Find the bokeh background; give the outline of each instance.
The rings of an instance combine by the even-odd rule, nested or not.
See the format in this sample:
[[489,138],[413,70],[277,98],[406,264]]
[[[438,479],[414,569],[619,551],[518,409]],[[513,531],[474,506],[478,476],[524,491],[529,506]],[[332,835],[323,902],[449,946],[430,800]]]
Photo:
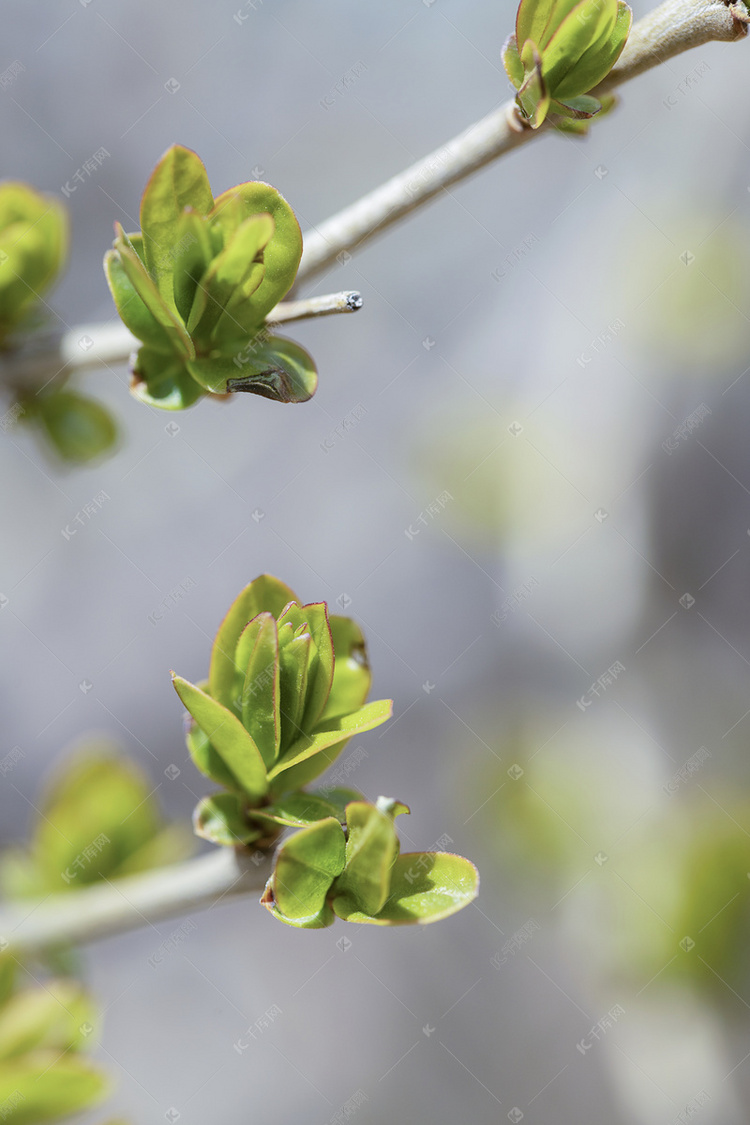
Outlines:
[[[201,679],[216,626],[237,591],[263,570],[277,574],[307,601],[325,599],[356,617],[368,635],[375,695],[395,698],[395,719],[360,741],[367,752],[350,784],[410,802],[413,816],[398,823],[406,847],[427,848],[445,834],[480,866],[479,901],[445,923],[412,931],[344,927],[306,933],[282,927],[250,900],[203,912],[169,958],[150,963],[178,921],[91,946],[83,968],[104,1009],[99,1055],[118,1081],[107,1110],[130,1121],[327,1122],[357,1090],[367,1094],[358,1121],[586,1123],[746,1123],[750,1109],[748,937],[750,580],[749,196],[747,46],[715,44],[681,56],[625,87],[619,108],[584,141],[546,136],[455,188],[321,277],[303,292],[360,289],[365,307],[355,316],[296,326],[290,333],[316,356],[321,386],[311,403],[291,408],[248,397],[167,416],[129,399],[125,367],[85,375],[79,384],[117,412],[123,435],[115,457],[83,470],[64,469],[19,425],[0,444],[3,754],[19,751],[0,781],[0,845],[28,834],[44,775],[85,734],[99,731],[141,764],[168,816],[186,822],[205,784],[189,762],[168,669]],[[280,188],[307,230],[508,98],[499,51],[515,17],[511,0],[221,1],[56,0],[41,7],[5,0],[1,71],[18,60],[23,68],[0,94],[4,175],[58,194],[98,149],[111,155],[69,195],[74,234],[70,269],[50,301],[65,327],[114,317],[100,262],[116,220],[135,230],[141,189],[162,150],[177,140],[201,154],[216,192],[258,176]],[[243,1052],[232,1046],[274,1004],[283,1014]]]

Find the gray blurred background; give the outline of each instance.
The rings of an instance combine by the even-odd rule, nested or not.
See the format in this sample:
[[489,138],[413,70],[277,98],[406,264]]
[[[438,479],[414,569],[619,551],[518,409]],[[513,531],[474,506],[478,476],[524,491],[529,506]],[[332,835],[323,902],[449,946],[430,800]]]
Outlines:
[[[361,740],[368,753],[351,784],[410,802],[413,816],[398,823],[406,848],[429,848],[443,833],[481,869],[479,901],[445,923],[413,931],[343,926],[309,934],[280,926],[250,900],[195,915],[191,935],[158,967],[148,961],[177,922],[92,946],[85,970],[105,1009],[100,1055],[118,1081],[108,1112],[134,1122],[221,1123],[327,1121],[359,1089],[358,1121],[588,1123],[699,1121],[735,1125],[748,1120],[747,991],[729,981],[701,945],[700,928],[725,923],[699,914],[688,955],[675,891],[688,841],[696,841],[709,812],[736,826],[741,849],[747,833],[750,516],[748,332],[749,218],[747,47],[715,44],[674,60],[624,88],[621,106],[583,141],[547,136],[450,191],[302,291],[361,290],[363,311],[288,331],[316,356],[321,386],[310,404],[288,407],[249,397],[168,416],[129,399],[125,367],[83,376],[79,384],[115,410],[124,432],[117,455],[95,467],[65,471],[18,426],[0,444],[4,741],[24,754],[1,785],[0,845],[24,837],[45,770],[86,732],[105,732],[149,771],[168,815],[185,820],[207,786],[189,762],[168,670],[203,678],[213,632],[238,589],[264,570],[278,575],[306,601],[345,599],[369,639],[375,698],[394,697],[395,719]],[[455,0],[163,2],[56,0],[39,7],[5,0],[1,71],[18,59],[24,68],[0,95],[4,175],[57,194],[71,181],[72,263],[50,301],[64,326],[114,318],[101,264],[116,219],[136,230],[140,193],[159,155],[174,141],[197,150],[216,193],[251,177],[274,183],[308,229],[487,113],[510,94],[499,58],[515,5]],[[232,1046],[273,1003],[283,1015],[243,1053]],[[72,178],[100,148],[111,154],[92,176]],[[702,747],[700,770],[664,789]],[[589,1031],[618,1004],[623,1011],[597,1039]],[[747,904],[748,880],[728,888],[727,902]],[[73,522],[102,491],[109,498],[89,517]],[[746,928],[726,933],[741,948]]]

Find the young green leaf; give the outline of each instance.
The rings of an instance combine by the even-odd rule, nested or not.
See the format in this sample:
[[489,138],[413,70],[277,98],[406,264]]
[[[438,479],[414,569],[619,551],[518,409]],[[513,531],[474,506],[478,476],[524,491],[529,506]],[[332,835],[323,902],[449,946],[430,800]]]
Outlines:
[[[264,272],[262,283],[254,295],[260,323],[267,314],[287,294],[295,278],[302,252],[302,237],[298,222],[290,206],[281,194],[268,184],[257,182],[248,182],[239,185],[217,197],[209,222],[227,231],[235,227],[239,218],[243,219],[265,213],[270,215],[274,224],[274,238],[266,247],[263,254]],[[239,199],[242,208],[238,213],[226,205],[233,199]]]
[[317,371],[313,360],[304,348],[290,340],[275,336],[264,336],[262,332],[240,352],[233,356],[216,355],[190,361],[187,365],[189,372],[204,389],[212,393],[249,392],[278,402],[297,403],[310,400],[317,386]]
[[200,801],[193,814],[193,822],[195,834],[216,844],[226,846],[244,846],[259,838],[263,833],[257,825],[249,823],[245,814],[245,802],[240,795],[232,793],[223,793],[204,798]]
[[204,218],[191,208],[186,208],[178,220],[176,233],[177,241],[173,251],[173,286],[176,309],[183,322],[187,325],[199,287],[213,257],[213,252],[207,224]]
[[334,880],[343,870],[345,859],[345,842],[343,829],[338,820],[331,818],[319,822],[294,834],[279,849],[273,872],[262,901],[267,907],[274,907],[280,917],[293,923],[317,926],[329,924],[324,910],[328,893]]
[[292,827],[306,827],[319,821],[334,817],[341,822],[340,812],[334,803],[318,795],[300,791],[296,791],[277,798],[272,804],[253,810],[253,818],[263,822]]
[[[285,772],[317,755],[321,756],[320,768],[311,776],[316,776],[331,764],[332,758],[323,754],[332,747],[343,748],[343,743],[355,734],[360,734],[375,728],[392,716],[392,700],[380,700],[371,702],[353,713],[326,720],[310,735],[304,734],[291,746],[284,756],[269,773],[269,782]],[[285,789],[297,787],[285,784],[286,778],[282,782]],[[279,789],[278,783],[274,788]]]
[[478,894],[479,875],[474,865],[462,857],[446,853],[409,853],[398,856],[391,870],[388,900],[375,916],[354,908],[349,899],[333,899],[333,909],[337,915],[347,921],[380,925],[426,924],[446,918],[469,904]]
[[250,801],[258,803],[268,791],[265,765],[255,742],[234,714],[199,688],[173,673],[173,684],[183,704],[206,734],[217,752],[237,780]]
[[345,867],[334,888],[334,903],[339,897],[343,898],[351,909],[361,911],[369,915],[379,914],[389,896],[390,872],[399,850],[399,845],[392,818],[385,812],[366,802],[352,802],[346,809],[348,832],[347,838]]
[[[236,291],[241,290],[244,300],[248,300],[261,284],[265,271],[263,253],[274,233],[274,224],[270,214],[248,216],[231,234],[220,253],[214,257],[201,282],[200,299],[195,302],[187,328],[195,339],[207,342],[213,340],[218,347],[222,345],[222,333],[214,333]],[[249,335],[240,328],[240,339]],[[262,317],[255,325],[256,329],[262,322]]]
[[227,707],[231,706],[240,693],[244,679],[244,672],[238,672],[235,661],[238,641],[247,623],[262,612],[269,612],[276,618],[281,615],[286,605],[297,598],[289,587],[272,575],[263,574],[245,587],[234,601],[219,627],[212,648],[208,690],[212,696]]
[[195,152],[180,145],[173,145],[164,154],[156,166],[147,184],[141,201],[140,216],[145,261],[148,271],[168,306],[176,311],[172,278],[173,249],[179,242],[179,222],[185,208],[189,206],[200,215],[207,215],[213,207],[214,201],[205,167]]
[[127,244],[126,237],[120,226],[116,224],[116,239],[113,247],[119,258],[121,266],[135,292],[152,316],[164,329],[170,341],[172,351],[180,357],[195,358],[195,347],[185,327],[171,301],[167,301],[150,276],[134,248]]
[[253,738],[260,751],[267,769],[272,766],[278,753],[281,737],[279,660],[277,623],[271,612],[263,612],[247,624],[238,641],[235,660],[238,672],[245,670],[242,691],[242,722]]
[[371,686],[372,676],[368,660],[364,636],[360,628],[351,618],[331,614],[329,620],[335,656],[334,669],[330,693],[321,717],[321,721],[352,712],[364,705]]
[[148,405],[167,410],[175,410],[184,409],[194,404],[203,394],[203,390],[190,375],[179,357],[149,348],[144,345],[138,350],[132,371],[131,393],[141,401]]

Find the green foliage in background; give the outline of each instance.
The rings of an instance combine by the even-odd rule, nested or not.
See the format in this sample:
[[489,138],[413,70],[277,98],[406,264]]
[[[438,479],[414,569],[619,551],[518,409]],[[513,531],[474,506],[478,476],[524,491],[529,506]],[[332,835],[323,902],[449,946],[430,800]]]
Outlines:
[[68,250],[69,230],[67,212],[63,204],[53,197],[38,192],[22,182],[5,181],[0,183],[0,348],[7,345],[9,336],[25,326],[31,314],[37,312],[39,300],[56,280],[66,261]]
[[81,1051],[91,1045],[97,1016],[91,1001],[78,982],[64,979],[47,980],[41,987],[17,987],[18,965],[13,957],[0,954],[0,1117],[17,1125],[33,1125],[60,1120],[98,1104],[107,1094],[109,1084],[101,1072]]
[[483,822],[506,876],[523,890],[533,912],[553,911],[558,926],[576,935],[582,957],[610,981],[627,980],[654,993],[681,983],[722,1009],[742,1010],[750,987],[750,958],[746,942],[750,927],[750,802],[741,791],[731,792],[710,779],[707,751],[665,780],[648,750],[630,734],[617,734],[613,726],[588,714],[575,729],[550,715],[552,734],[544,726],[520,728],[496,747],[504,765],[477,779],[476,801],[484,800]]
[[27,850],[16,849],[4,855],[0,871],[5,889],[14,896],[41,896],[73,890],[105,878],[114,879],[180,860],[191,850],[189,832],[165,823],[149,780],[135,764],[115,751],[110,744],[98,742],[81,748],[62,765],[41,799]]
[[34,425],[50,446],[57,457],[64,462],[75,465],[85,464],[111,452],[116,445],[119,435],[117,423],[108,409],[99,402],[68,387],[65,383],[57,383],[48,388],[20,400],[22,422]]
[[[41,299],[57,279],[68,259],[69,223],[67,210],[62,202],[21,182],[0,182],[0,352],[20,347],[23,338],[42,327],[47,316]],[[114,447],[118,430],[111,415],[100,403],[67,388],[64,376],[35,394],[26,394],[20,389],[9,413],[23,423],[33,425],[58,457],[65,462],[80,464],[91,460]]]
[[275,577],[263,575],[247,586],[232,604],[215,638],[207,683],[197,686],[173,674],[174,687],[192,717],[186,745],[198,769],[225,790],[200,802],[195,813],[196,833],[221,845],[267,846],[284,826],[303,829],[281,846],[263,901],[279,919],[308,929],[329,925],[336,915],[353,921],[386,924],[435,921],[466,905],[477,893],[477,872],[467,860],[438,853],[401,857],[392,819],[409,810],[402,803],[382,798],[373,806],[355,791],[332,787],[309,793],[300,790],[334,763],[352,736],[369,731],[391,717],[392,701],[365,702],[372,680],[361,629],[349,618],[328,615],[326,603],[302,605],[291,590]]
[[517,13],[515,34],[509,38],[503,49],[503,61],[507,74],[517,91],[516,104],[521,117],[532,128],[538,128],[549,115],[553,115],[558,125],[576,131],[585,131],[586,120],[612,104],[611,97],[604,102],[589,94],[608,74],[621,54],[631,28],[632,12],[622,0],[521,0]]
[[245,390],[282,402],[304,402],[312,396],[318,383],[315,365],[305,350],[291,341],[269,334],[265,319],[294,283],[302,251],[301,230],[289,205],[273,187],[259,182],[243,183],[213,198],[205,167],[194,152],[176,144],[166,151],[151,175],[140,204],[140,233],[126,234],[117,222],[114,248],[105,255],[105,271],[118,312],[128,329],[142,342],[133,364],[133,393],[144,402],[170,410],[186,408],[203,395]]

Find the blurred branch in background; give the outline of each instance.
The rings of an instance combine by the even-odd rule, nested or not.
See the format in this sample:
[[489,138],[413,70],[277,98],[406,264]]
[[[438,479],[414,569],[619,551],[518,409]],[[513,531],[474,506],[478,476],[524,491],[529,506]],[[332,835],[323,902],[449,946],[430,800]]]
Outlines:
[[[60,375],[74,371],[104,367],[125,362],[140,343],[121,322],[76,326],[63,333],[30,336],[18,349],[0,356],[0,381],[16,390],[43,389],[48,382]],[[362,297],[357,291],[344,291],[305,299],[279,303],[265,322],[272,328],[283,323],[357,311],[362,307]]]
[[0,913],[0,948],[19,953],[39,952],[54,946],[82,943],[123,932],[195,910],[208,908],[237,895],[262,891],[271,871],[270,857],[262,852],[221,848],[207,855],[179,864],[64,894],[51,895],[41,903],[4,905]]
[[[548,120],[538,129],[527,128],[517,115],[515,100],[510,100],[450,141],[304,235],[303,253],[295,284],[310,279],[378,233],[497,158],[516,149],[536,135],[556,129]],[[607,93],[632,78],[688,49],[713,41],[733,41],[747,36],[748,11],[742,0],[729,5],[722,0],[693,0],[689,3],[668,0],[633,26],[621,57],[607,77],[591,92],[598,95]],[[6,356],[0,367],[0,382],[16,390],[43,386],[61,373],[125,362],[138,343],[122,325],[83,325],[62,335],[47,337]],[[362,305],[358,294],[344,293],[278,305],[269,324],[334,313],[355,311]]]
[[[512,151],[541,132],[555,131],[549,122],[535,130],[522,126],[515,112],[515,100],[505,103],[461,134],[305,235],[303,254],[296,281],[307,280],[333,263],[341,253],[350,251],[443,191],[499,157]],[[694,0],[690,3],[667,1],[634,25],[620,58],[606,79],[592,92],[596,95],[607,93],[632,78],[682,52],[711,41],[733,41],[747,36],[748,13],[743,3],[728,6],[721,0]]]

